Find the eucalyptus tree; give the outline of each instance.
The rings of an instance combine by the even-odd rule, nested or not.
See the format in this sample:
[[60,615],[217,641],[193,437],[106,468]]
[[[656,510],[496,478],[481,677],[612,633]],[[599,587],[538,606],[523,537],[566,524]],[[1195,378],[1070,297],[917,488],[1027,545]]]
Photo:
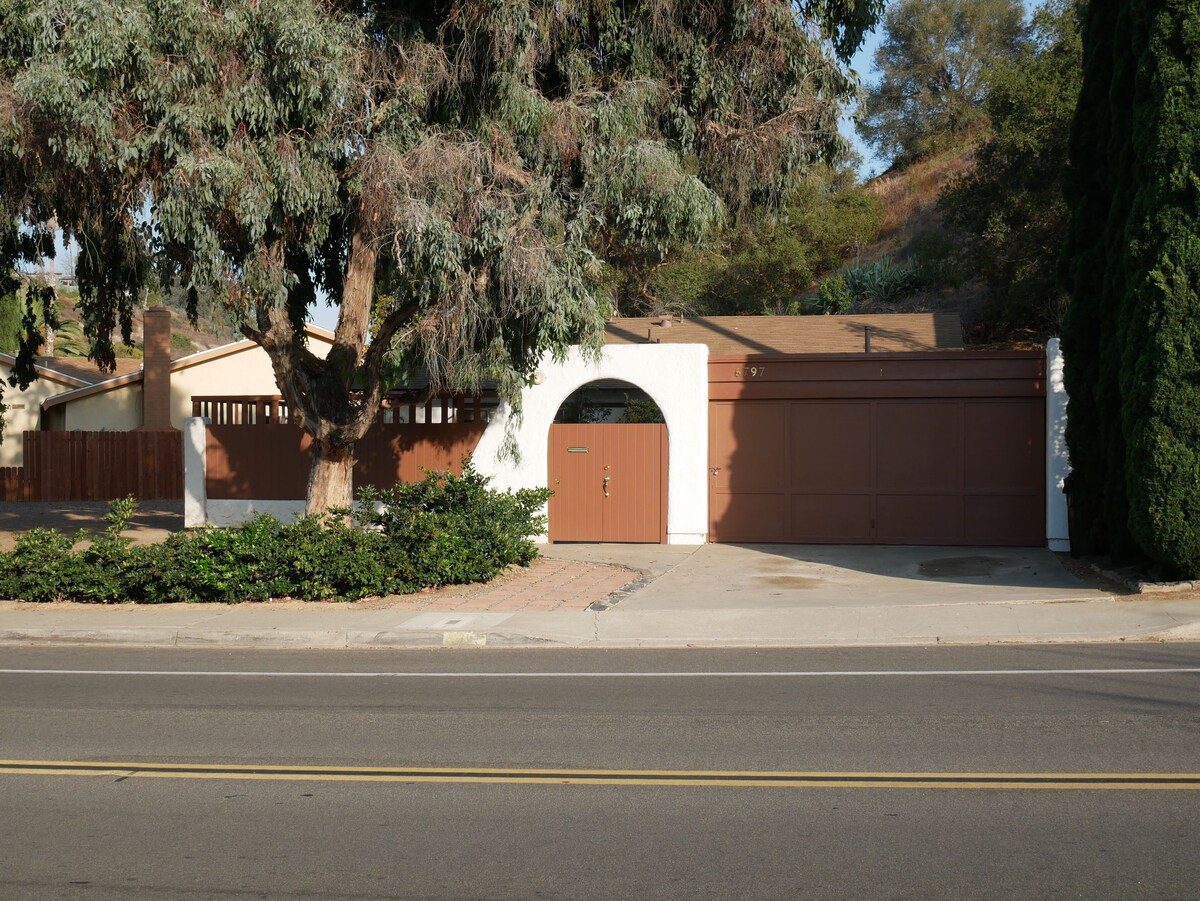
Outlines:
[[[539,359],[577,343],[596,344],[609,305],[600,281],[601,261],[698,242],[727,220],[779,202],[811,161],[836,155],[838,111],[856,87],[845,63],[881,13],[882,0],[457,0],[0,0],[0,194],[10,217],[36,227],[52,214],[81,247],[77,267],[84,321],[98,362],[112,363],[111,330],[128,330],[148,280],[218,295],[243,333],[266,349],[295,422],[314,438],[307,504],[311,512],[348,501],[355,443],[374,419],[385,391],[420,367],[436,389],[472,390],[487,378],[512,402]],[[307,348],[301,328],[311,307],[326,300],[339,306],[334,343],[324,360]]]
[[904,164],[929,153],[946,149],[987,120],[982,108],[992,69],[1012,61],[1024,37],[1024,12],[1021,0],[895,0],[885,17],[883,38],[875,52],[874,64],[881,78],[866,91],[858,129],[865,142],[894,163]]

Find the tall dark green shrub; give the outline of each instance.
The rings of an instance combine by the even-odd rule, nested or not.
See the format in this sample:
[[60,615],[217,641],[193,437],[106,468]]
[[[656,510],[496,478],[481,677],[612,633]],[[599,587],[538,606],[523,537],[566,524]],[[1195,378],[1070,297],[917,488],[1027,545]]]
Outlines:
[[1143,557],[1180,577],[1200,574],[1200,238],[1200,9],[1191,0],[1095,0],[1084,20],[1085,81],[1073,126],[1066,196],[1073,209],[1065,270],[1073,296],[1064,335],[1070,403],[1068,437],[1080,515],[1091,527],[1086,534],[1073,536],[1082,551],[1107,549],[1122,557]]
[[1080,96],[1070,131],[1067,168],[1064,177],[1064,194],[1071,211],[1063,259],[1063,280],[1071,299],[1063,322],[1064,377],[1069,396],[1067,433],[1072,469],[1072,499],[1081,528],[1071,533],[1075,550],[1085,553],[1101,552],[1107,545],[1104,487],[1107,469],[1102,433],[1105,414],[1098,402],[1102,335],[1111,330],[1111,319],[1104,295],[1104,234],[1112,199],[1113,165],[1111,161],[1112,112],[1109,96],[1113,78],[1113,59],[1116,51],[1115,28],[1120,0],[1093,0],[1084,11],[1081,23],[1083,42],[1083,78]]
[[1161,0],[1131,4],[1134,36],[1139,54],[1132,117],[1131,169],[1136,179],[1126,234],[1125,294],[1121,326],[1126,349],[1122,359],[1123,427],[1126,443],[1126,476],[1129,530],[1141,551],[1176,576],[1200,576],[1200,6],[1192,0]]

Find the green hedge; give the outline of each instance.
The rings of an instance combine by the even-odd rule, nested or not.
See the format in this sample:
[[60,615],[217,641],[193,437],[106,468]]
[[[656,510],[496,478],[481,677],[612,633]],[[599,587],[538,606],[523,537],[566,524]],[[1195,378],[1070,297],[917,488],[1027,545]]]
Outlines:
[[364,490],[355,509],[331,516],[307,517],[287,526],[264,514],[235,529],[206,528],[173,534],[160,544],[136,547],[120,535],[136,508],[132,497],[112,503],[105,532],[64,534],[51,529],[34,529],[18,538],[14,551],[0,555],[0,597],[37,601],[70,600],[89,602],[232,602],[287,597],[309,600],[351,600],[367,596],[413,592],[423,587],[488,581],[510,564],[528,565],[538,554],[530,538],[546,529],[541,509],[551,493],[546,489],[502,493],[489,488],[488,479],[467,466],[462,476],[429,472],[423,480],[384,491]]

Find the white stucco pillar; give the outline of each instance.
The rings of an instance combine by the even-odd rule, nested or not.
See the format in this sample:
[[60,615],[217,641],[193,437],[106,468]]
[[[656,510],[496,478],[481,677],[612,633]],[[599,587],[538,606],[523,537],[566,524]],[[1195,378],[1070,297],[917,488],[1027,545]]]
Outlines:
[[1047,390],[1046,395],[1046,523],[1047,545],[1054,551],[1070,551],[1067,500],[1062,487],[1070,469],[1065,433],[1067,418],[1067,397],[1063,373],[1064,361],[1059,338],[1050,338],[1046,347]]
[[204,418],[199,417],[190,417],[184,420],[183,435],[184,496],[185,527],[190,528],[207,524],[206,498],[206,431]]
[[520,456],[515,460],[504,451],[510,412],[504,406],[490,422],[473,456],[477,470],[493,477],[493,486],[502,490],[544,487],[548,484],[548,432],[561,403],[579,387],[602,378],[630,382],[647,393],[663,412],[668,432],[667,538],[669,544],[703,544],[707,539],[708,517],[708,348],[704,345],[607,345],[596,360],[586,357],[574,347],[561,362],[547,357],[539,367],[539,383],[527,388],[522,395],[523,417],[511,429]]

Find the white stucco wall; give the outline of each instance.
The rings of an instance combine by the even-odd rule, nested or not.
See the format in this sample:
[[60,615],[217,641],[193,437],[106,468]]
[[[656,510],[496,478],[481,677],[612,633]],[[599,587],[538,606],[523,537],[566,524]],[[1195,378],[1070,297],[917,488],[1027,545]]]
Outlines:
[[668,498],[667,521],[668,544],[701,544],[707,540],[708,382],[708,348],[703,345],[645,345],[606,346],[598,359],[588,359],[576,348],[560,363],[547,358],[539,368],[540,382],[527,389],[522,396],[523,416],[513,429],[521,457],[516,461],[502,451],[511,412],[504,406],[489,424],[473,457],[478,471],[493,476],[495,488],[512,489],[543,487],[548,484],[548,431],[562,402],[578,387],[599,379],[619,379],[636,385],[654,399],[664,414],[668,431]]
[[1070,551],[1067,498],[1063,492],[1063,483],[1071,470],[1065,437],[1068,396],[1065,389],[1063,369],[1064,363],[1060,339],[1054,337],[1048,341],[1046,349],[1047,391],[1046,402],[1046,530],[1048,547],[1055,551]]

